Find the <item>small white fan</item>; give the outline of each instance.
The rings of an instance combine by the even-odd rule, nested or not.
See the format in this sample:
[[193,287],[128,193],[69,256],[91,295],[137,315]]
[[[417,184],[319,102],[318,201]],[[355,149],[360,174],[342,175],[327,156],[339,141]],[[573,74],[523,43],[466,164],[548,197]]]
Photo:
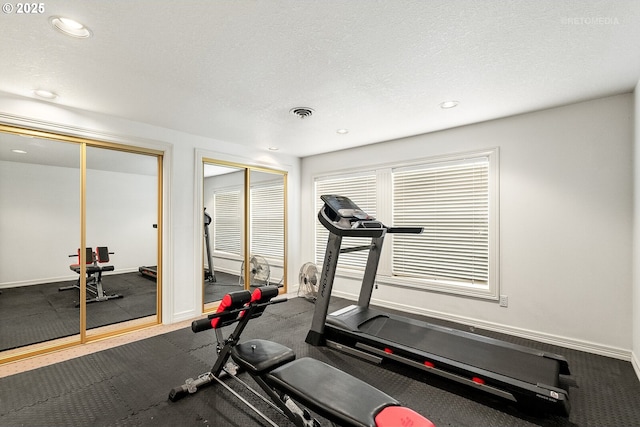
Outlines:
[[[252,255],[249,261],[249,286],[254,287],[268,285],[270,277],[270,268],[269,264],[265,258],[257,255]],[[240,284],[244,284],[244,272],[245,264],[243,260],[240,275]]]
[[317,266],[311,262],[306,262],[301,268],[299,274],[299,281],[298,296],[301,296],[310,301],[315,301],[317,297],[318,289],[320,278],[319,272]]

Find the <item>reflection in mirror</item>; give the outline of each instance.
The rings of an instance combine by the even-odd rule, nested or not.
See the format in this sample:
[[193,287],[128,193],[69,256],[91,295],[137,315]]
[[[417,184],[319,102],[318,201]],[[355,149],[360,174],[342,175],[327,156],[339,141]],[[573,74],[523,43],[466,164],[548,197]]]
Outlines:
[[285,175],[278,173],[272,173],[259,170],[250,170],[250,177],[250,253],[248,279],[250,286],[259,286],[268,284],[284,286],[284,267],[285,201],[284,197],[285,189]]
[[240,168],[210,163],[203,163],[203,200],[204,204],[203,245],[203,276],[204,280],[203,291],[203,301],[205,305],[222,299],[225,294],[231,291],[242,289],[240,274],[244,251],[244,214],[245,170]]
[[158,164],[156,156],[114,150],[97,147],[87,147],[86,194],[86,246],[93,249],[87,259],[86,320],[87,330],[136,319],[153,316],[157,313],[157,287],[155,277],[143,274],[140,267],[151,268],[157,265],[158,243],[157,239],[158,207]]
[[64,337],[78,335],[80,330],[79,310],[73,302],[76,296],[57,291],[60,287],[72,286],[77,283],[78,275],[69,267],[78,262],[76,257],[80,239],[80,145],[38,138],[0,133],[0,292],[0,351],[27,346]]

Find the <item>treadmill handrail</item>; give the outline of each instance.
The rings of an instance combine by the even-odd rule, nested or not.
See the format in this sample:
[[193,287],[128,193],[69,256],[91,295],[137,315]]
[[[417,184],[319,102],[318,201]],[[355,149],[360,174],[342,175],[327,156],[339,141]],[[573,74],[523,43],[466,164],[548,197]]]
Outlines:
[[424,231],[424,227],[387,227],[387,233],[406,234],[420,234]]

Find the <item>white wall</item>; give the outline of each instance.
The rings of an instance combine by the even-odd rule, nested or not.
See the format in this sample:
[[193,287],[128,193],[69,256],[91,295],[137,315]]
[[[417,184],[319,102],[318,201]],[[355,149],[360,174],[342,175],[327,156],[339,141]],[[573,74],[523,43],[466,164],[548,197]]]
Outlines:
[[67,256],[76,251],[79,243],[79,183],[80,175],[78,169],[0,161],[0,288],[50,282],[71,279],[75,274],[67,267],[74,261]]
[[113,255],[110,255],[110,264],[114,265],[116,272],[127,271],[137,271],[140,266],[156,265],[157,261],[157,230],[152,225],[158,223],[157,211],[158,177],[154,176],[98,170],[87,170],[87,196],[86,233],[87,247],[108,246]]
[[[413,161],[420,158],[494,147],[500,147],[500,176],[501,294],[509,296],[509,308],[501,308],[496,302],[381,285],[374,293],[374,300],[411,311],[428,314],[626,359],[630,358],[632,306],[631,248],[633,180],[632,147],[632,94],[625,94],[538,112],[303,159],[301,181],[303,259],[313,260],[313,226],[317,216],[313,210],[313,176],[334,171],[349,171],[374,165]],[[336,294],[351,297],[357,295],[359,283],[343,279],[336,281]]]
[[288,274],[290,283],[294,284],[297,273],[296,266],[300,266],[298,230],[300,226],[299,197],[299,184],[300,162],[298,158],[271,152],[258,153],[254,150],[250,153],[242,146],[185,133],[94,113],[86,112],[48,102],[43,102],[7,94],[0,94],[0,123],[62,133],[164,151],[164,166],[163,258],[164,278],[162,314],[164,323],[171,323],[191,318],[200,314],[202,309],[202,278],[200,230],[201,204],[201,183],[197,185],[196,179],[201,181],[202,171],[196,169],[203,152],[209,158],[288,171],[288,195],[289,227],[288,250],[289,261]]
[[640,80],[634,90],[634,173],[634,229],[633,235],[634,247],[632,264],[634,269],[633,274],[632,311],[633,311],[632,322],[632,348],[633,354],[632,361],[636,374],[640,379],[640,168]]

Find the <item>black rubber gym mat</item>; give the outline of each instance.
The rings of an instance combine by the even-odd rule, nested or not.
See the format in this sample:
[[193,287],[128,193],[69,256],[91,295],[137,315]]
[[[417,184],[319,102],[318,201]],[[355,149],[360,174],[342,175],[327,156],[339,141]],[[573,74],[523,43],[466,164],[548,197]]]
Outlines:
[[[220,386],[212,386],[174,403],[167,400],[169,390],[210,369],[214,361],[215,347],[213,330],[194,335],[188,327],[173,332],[38,369],[0,379],[0,426],[191,426],[242,427],[267,425]],[[291,347],[299,357],[309,356],[323,361],[369,383],[432,420],[438,426],[563,426],[640,426],[640,383],[629,362],[485,331],[476,331],[496,338],[563,355],[568,359],[572,373],[569,391],[572,410],[569,418],[545,414],[525,413],[511,403],[468,387],[431,375],[394,364],[378,366],[330,349],[311,346],[303,342],[311,322],[313,303],[297,298],[268,308],[263,316],[250,322],[242,338],[269,339]],[[274,418],[279,425],[292,426],[287,420],[256,398],[249,397],[250,401]],[[350,305],[348,301],[334,298],[330,307],[331,311]],[[243,374],[242,378],[251,383],[250,378]]]
[[243,289],[243,286],[240,282],[240,277],[237,275],[221,272],[215,272],[216,280],[215,282],[204,281],[204,293],[203,297],[205,303],[208,303],[220,300],[226,293]]
[[[73,285],[76,281],[70,281],[5,289],[0,300],[0,351],[79,334],[79,308],[75,306],[80,294],[77,289],[58,291],[60,287]],[[87,305],[87,325],[89,329],[152,315],[156,313],[156,283],[137,273],[111,274],[103,276],[103,284],[107,294],[121,294],[124,298],[92,303]]]

